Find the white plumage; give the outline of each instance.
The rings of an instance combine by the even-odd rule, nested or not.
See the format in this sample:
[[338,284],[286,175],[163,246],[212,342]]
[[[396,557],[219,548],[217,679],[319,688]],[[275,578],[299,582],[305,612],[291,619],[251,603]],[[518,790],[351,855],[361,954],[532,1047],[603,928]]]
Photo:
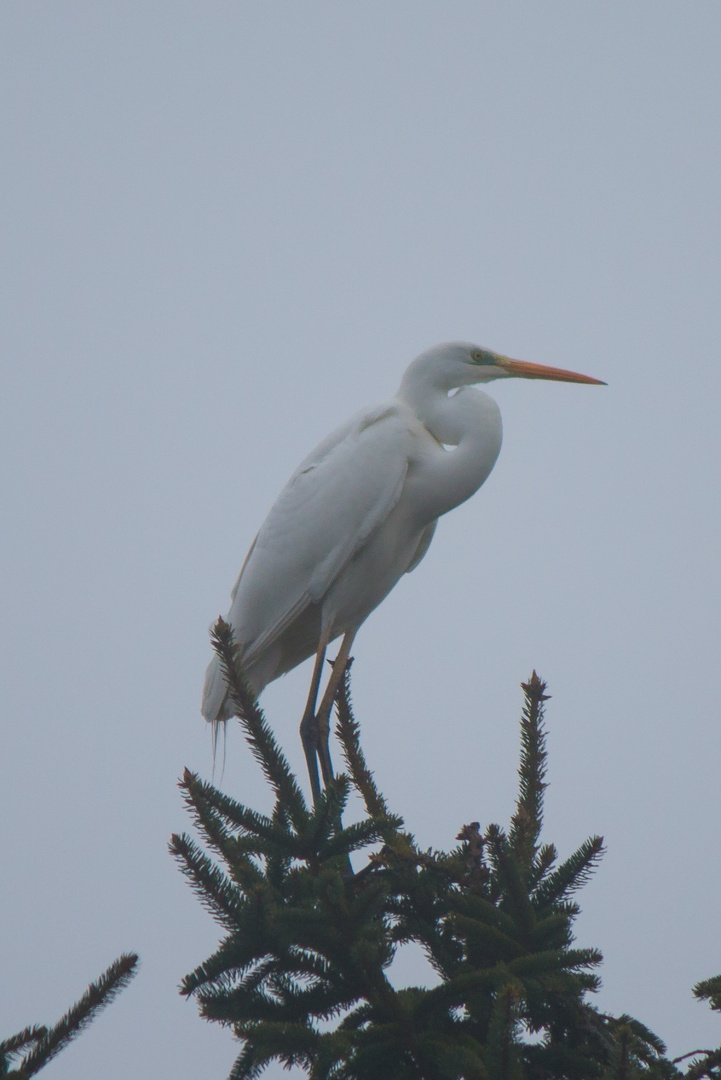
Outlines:
[[[355,631],[404,574],[417,566],[430,545],[438,517],[468,499],[486,480],[500,451],[502,430],[499,406],[487,395],[472,389],[469,385],[515,375],[579,382],[599,382],[586,376],[516,361],[468,343],[455,342],[435,347],[420,355],[407,369],[395,398],[375,408],[359,413],[327,437],[299,466],[277,499],[251,547],[234,588],[228,617],[250,681],[257,695],[270,682],[315,653],[318,680],[327,643],[342,634],[347,638],[346,654]],[[216,724],[234,715],[218,662],[214,657],[207,671],[202,710],[206,719]],[[315,719],[316,676],[304,720]],[[315,750],[323,755],[315,732]]]

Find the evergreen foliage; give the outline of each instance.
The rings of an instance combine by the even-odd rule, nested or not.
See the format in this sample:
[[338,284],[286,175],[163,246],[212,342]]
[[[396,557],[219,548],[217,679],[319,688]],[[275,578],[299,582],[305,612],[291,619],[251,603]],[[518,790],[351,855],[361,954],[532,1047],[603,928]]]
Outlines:
[[134,975],[138,964],[138,957],[134,954],[122,954],[96,981],[91,984],[77,1003],[52,1027],[32,1026],[7,1039],[0,1041],[0,1076],[25,1080],[38,1072],[87,1026],[108,1003],[127,985]]
[[[518,798],[509,829],[472,822],[462,828],[452,851],[422,850],[386,804],[365,761],[350,700],[348,666],[337,696],[338,733],[347,769],[328,786],[315,807],[309,806],[244,679],[228,624],[219,619],[213,638],[249,743],[273,790],[276,802],[270,817],[257,813],[187,771],[181,783],[184,798],[210,855],[187,835],[173,836],[170,847],[199,897],[226,932],[217,951],[183,980],[181,993],[196,996],[203,1017],[231,1027],[242,1045],[229,1080],[255,1080],[272,1061],[303,1067],[310,1080],[622,1080],[721,1079],[721,1051],[697,1051],[685,1071],[667,1058],[664,1043],[636,1019],[603,1015],[588,998],[600,985],[596,970],[602,958],[598,950],[574,947],[573,923],[580,911],[573,895],[588,880],[603,852],[602,838],[593,836],[562,862],[553,845],[540,843],[547,757],[543,718],[545,685],[534,672],[524,685]],[[409,941],[420,945],[437,975],[437,986],[394,989],[387,974],[398,946]],[[366,816],[344,828],[341,819],[351,790],[360,794]],[[719,1008],[720,979],[698,984],[695,993]],[[348,872],[350,855],[365,855],[365,865],[354,874]]]

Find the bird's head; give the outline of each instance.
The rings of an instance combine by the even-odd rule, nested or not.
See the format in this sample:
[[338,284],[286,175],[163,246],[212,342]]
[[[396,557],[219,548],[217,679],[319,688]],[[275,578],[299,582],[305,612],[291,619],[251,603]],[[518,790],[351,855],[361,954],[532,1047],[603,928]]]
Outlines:
[[486,382],[499,378],[514,377],[589,384],[606,385],[604,382],[595,378],[564,369],[513,359],[484,348],[472,345],[464,346],[468,356],[471,370],[477,372],[473,382]]
[[448,394],[458,388],[504,378],[516,377],[604,385],[601,380],[566,370],[513,359],[477,345],[464,342],[449,342],[426,350],[411,363],[404,375],[398,393],[399,397],[416,408],[425,408],[425,404],[435,393]]
[[463,342],[451,342],[436,347],[422,354],[415,363],[424,360],[434,367],[445,383],[452,378],[452,387],[487,382],[501,378],[516,377],[588,384],[605,385],[601,380],[563,369],[513,359],[483,347]]

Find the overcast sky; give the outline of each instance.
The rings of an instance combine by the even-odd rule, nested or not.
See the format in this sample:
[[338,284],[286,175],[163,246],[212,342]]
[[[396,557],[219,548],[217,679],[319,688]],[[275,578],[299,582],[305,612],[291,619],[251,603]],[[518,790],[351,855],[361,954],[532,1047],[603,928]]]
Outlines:
[[[47,1069],[48,1080],[225,1077],[237,1050],[229,1033],[209,1025],[177,993],[178,980],[214,950],[220,934],[165,852],[170,833],[188,826],[175,783],[185,766],[211,776],[211,738],[198,710],[211,622],[226,606],[246,549],[279,489],[302,456],[352,411],[392,395],[407,363],[423,348],[454,337],[608,380],[607,388],[515,381],[491,386],[504,414],[505,443],[495,471],[476,497],[442,521],[427,559],[366,622],[355,645],[355,700],[368,758],[389,801],[424,845],[449,846],[464,822],[507,822],[515,796],[521,680],[535,667],[549,682],[550,775],[546,835],[567,855],[592,832],[605,835],[609,854],[580,899],[579,942],[604,951],[602,1008],[633,1013],[669,1042],[673,1054],[721,1042],[720,1018],[690,996],[693,983],[721,972],[719,802],[719,447],[721,6],[711,2],[502,3],[401,0],[356,3],[4,1],[0,10],[2,280],[2,702],[0,1035],[56,1019],[122,950],[138,950],[143,970],[115,1004]],[[269,688],[262,700],[295,766],[304,767],[297,731],[309,674],[305,666]],[[237,725],[229,727],[224,788],[255,806],[268,799]],[[424,978],[417,960],[406,958],[396,977]]]

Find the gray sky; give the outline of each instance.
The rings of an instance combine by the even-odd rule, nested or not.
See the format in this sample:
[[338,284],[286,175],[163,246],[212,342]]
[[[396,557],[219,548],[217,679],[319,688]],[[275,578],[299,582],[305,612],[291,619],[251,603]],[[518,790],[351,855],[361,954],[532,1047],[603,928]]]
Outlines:
[[[636,1014],[680,1052],[721,1042],[720,1020],[691,998],[692,983],[721,971],[719,829],[719,355],[721,6],[709,2],[379,3],[4,2],[0,11],[2,106],[2,457],[3,488],[2,699],[2,928],[0,963],[2,1034],[57,1017],[124,948],[141,952],[143,970],[121,999],[46,1071],[49,1079],[143,1075],[224,1077],[236,1052],[230,1035],[205,1023],[175,992],[180,978],[214,949],[219,933],[165,853],[170,832],[187,827],[175,782],[185,765],[210,776],[210,736],[197,711],[212,620],[226,605],[249,540],[296,462],[348,413],[393,394],[405,366],[424,347],[449,338],[469,339],[521,358],[575,369],[609,381],[607,389],[513,381],[490,388],[503,409],[506,444],[483,491],[443,521],[427,559],[367,621],[356,644],[355,699],[367,754],[390,801],[425,845],[450,845],[463,822],[507,821],[514,798],[521,682],[534,666],[549,681],[550,775],[546,836],[566,855],[591,832],[606,835],[609,854],[583,895],[578,941],[604,950],[602,1007]],[[309,673],[304,667],[268,689],[263,701],[296,767],[303,768],[296,730]],[[237,727],[229,729],[225,789],[256,806],[268,798]],[[406,958],[398,977],[422,978],[418,963]]]

